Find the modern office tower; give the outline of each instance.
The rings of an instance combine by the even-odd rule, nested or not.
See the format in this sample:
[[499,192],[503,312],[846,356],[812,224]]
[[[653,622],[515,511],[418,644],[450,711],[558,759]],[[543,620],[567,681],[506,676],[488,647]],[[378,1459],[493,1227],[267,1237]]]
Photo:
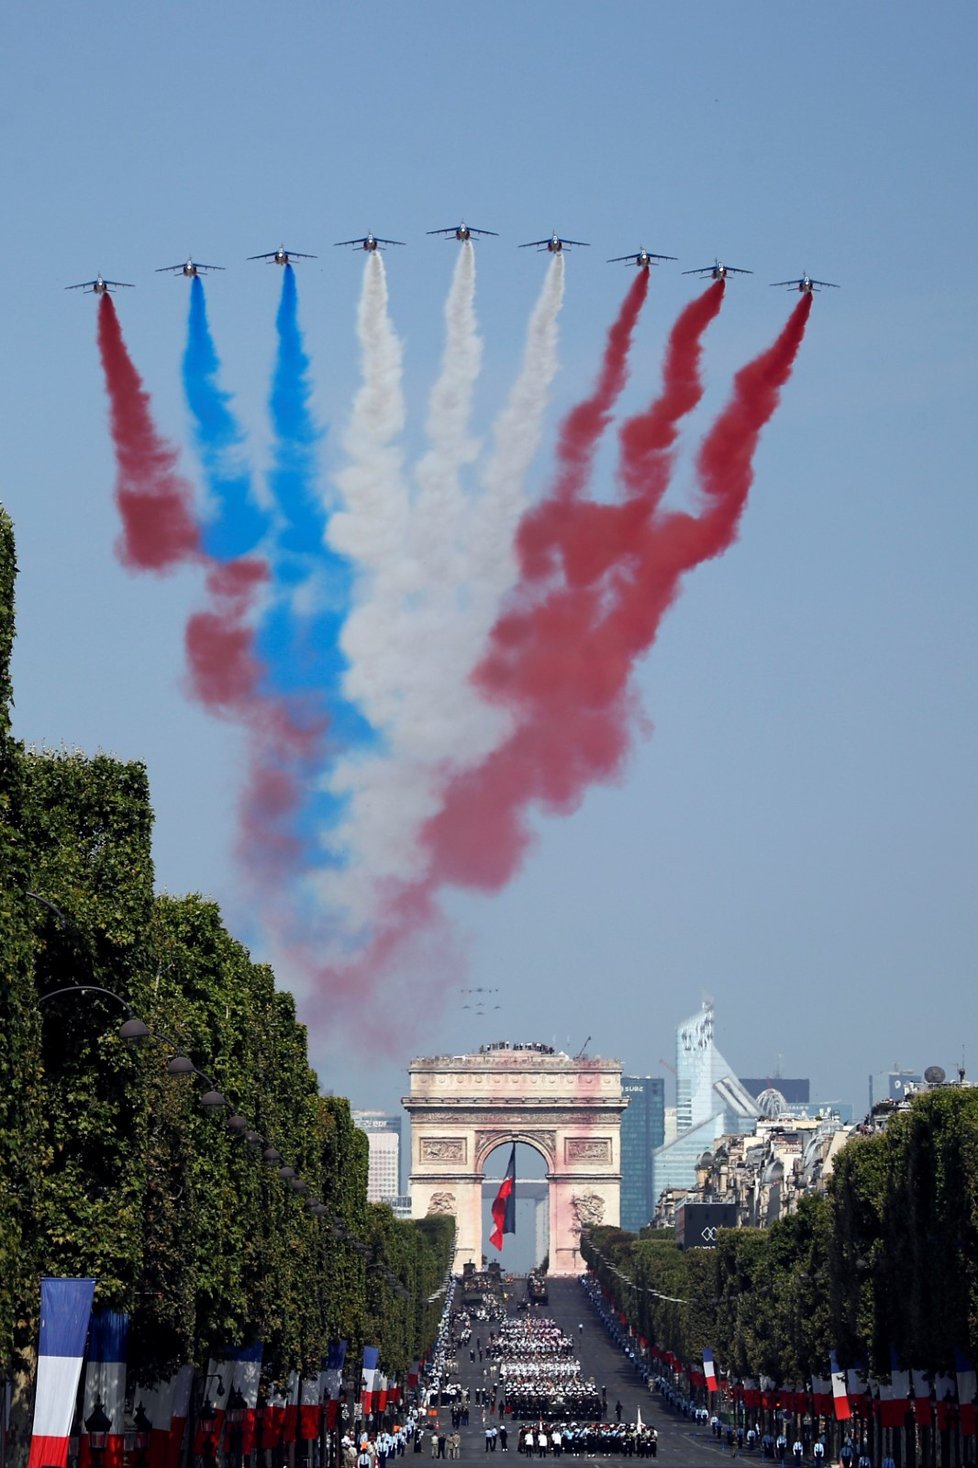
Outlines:
[[753,1131],[759,1113],[757,1104],[715,1045],[713,1005],[707,1001],[700,1012],[679,1024],[676,1035],[677,1134],[674,1141],[657,1149],[653,1158],[653,1203],[665,1189],[691,1188],[695,1185],[697,1159],[706,1151],[711,1151],[719,1136]]
[[401,1115],[373,1110],[352,1110],[352,1118],[355,1124],[367,1134],[369,1149],[369,1163],[367,1197],[370,1202],[392,1202],[400,1196],[399,1174],[400,1170]]
[[643,1077],[622,1075],[622,1094],[628,1098],[628,1106],[622,1116],[620,1138],[622,1171],[620,1212],[621,1228],[636,1233],[650,1222],[655,1204],[652,1188],[652,1154],[664,1141],[665,1094],[663,1077]]

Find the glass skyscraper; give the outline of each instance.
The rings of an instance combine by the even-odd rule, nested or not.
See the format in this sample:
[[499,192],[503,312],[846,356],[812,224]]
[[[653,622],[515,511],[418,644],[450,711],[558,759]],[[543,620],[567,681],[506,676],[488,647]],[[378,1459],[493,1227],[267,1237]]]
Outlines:
[[653,1190],[655,1203],[665,1189],[693,1188],[696,1178],[696,1161],[704,1151],[711,1150],[719,1136],[753,1131],[759,1114],[758,1105],[720,1053],[715,1044],[713,1006],[707,1002],[700,1012],[681,1023],[676,1034],[677,1135],[675,1141],[658,1149],[653,1160]]
[[629,1101],[621,1120],[620,1143],[621,1167],[620,1219],[622,1229],[636,1233],[650,1222],[654,1206],[652,1168],[652,1152],[663,1144],[664,1136],[664,1080],[660,1077],[622,1076],[622,1093]]

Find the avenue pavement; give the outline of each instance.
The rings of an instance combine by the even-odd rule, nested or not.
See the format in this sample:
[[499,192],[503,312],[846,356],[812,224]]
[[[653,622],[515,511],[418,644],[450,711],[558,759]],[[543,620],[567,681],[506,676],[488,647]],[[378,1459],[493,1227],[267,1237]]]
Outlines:
[[[540,1307],[540,1314],[550,1316],[574,1342],[574,1352],[581,1360],[584,1377],[593,1377],[599,1388],[606,1385],[609,1420],[614,1421],[615,1402],[622,1402],[622,1421],[633,1422],[640,1407],[643,1420],[657,1428],[659,1437],[657,1462],[669,1468],[693,1468],[714,1464],[730,1456],[723,1446],[715,1442],[709,1431],[686,1418],[674,1416],[660,1405],[659,1396],[648,1389],[625,1356],[613,1345],[580,1283],[575,1279],[549,1279],[549,1305]],[[493,1468],[503,1468],[498,1456],[486,1454],[482,1413],[474,1404],[475,1388],[482,1385],[487,1361],[470,1363],[468,1345],[458,1350],[458,1375],[463,1385],[469,1389],[472,1405],[469,1429],[461,1429],[461,1456],[466,1459],[493,1456]],[[486,1322],[474,1322],[472,1345],[477,1337],[486,1345],[490,1327]],[[519,1279],[512,1284],[511,1312],[523,1297],[525,1284]],[[523,1461],[515,1451],[516,1431],[509,1433],[511,1448],[506,1460],[514,1467]],[[601,1461],[632,1466],[639,1461],[615,1455]],[[563,1461],[569,1466],[587,1459],[570,1457]],[[646,1459],[644,1468],[650,1468],[654,1460]],[[426,1443],[424,1460],[428,1461]]]

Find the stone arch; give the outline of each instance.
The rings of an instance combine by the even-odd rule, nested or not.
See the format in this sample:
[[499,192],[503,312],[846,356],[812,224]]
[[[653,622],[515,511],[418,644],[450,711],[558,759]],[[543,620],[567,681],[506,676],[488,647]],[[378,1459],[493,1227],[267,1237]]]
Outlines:
[[431,1211],[452,1211],[456,1220],[456,1267],[482,1261],[482,1189],[486,1160],[496,1148],[515,1141],[531,1147],[543,1157],[547,1170],[550,1268],[555,1275],[580,1272],[580,1231],[595,1218],[616,1226],[620,1216],[620,1117],[627,1102],[621,1091],[621,1061],[589,1057],[570,1057],[544,1045],[495,1045],[473,1054],[417,1059],[409,1066],[410,1094],[402,1098],[411,1120],[411,1178],[412,1217],[423,1217]]

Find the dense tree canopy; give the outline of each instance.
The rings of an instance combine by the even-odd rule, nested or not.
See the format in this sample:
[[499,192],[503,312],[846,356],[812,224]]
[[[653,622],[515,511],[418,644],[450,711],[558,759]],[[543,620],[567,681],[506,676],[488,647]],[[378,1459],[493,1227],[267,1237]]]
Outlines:
[[951,1370],[956,1347],[974,1356],[978,1347],[978,1088],[951,1085],[920,1094],[877,1132],[853,1136],[838,1155],[827,1193],[803,1197],[797,1211],[766,1230],[722,1230],[715,1249],[682,1251],[669,1234],[635,1237],[613,1229],[593,1229],[581,1242],[585,1259],[639,1334],[687,1361],[696,1361],[706,1345],[735,1376],[768,1377],[788,1383],[826,1374],[829,1352],[836,1349],[843,1364],[864,1363],[884,1378],[890,1371],[892,1346],[903,1361],[930,1372]]

